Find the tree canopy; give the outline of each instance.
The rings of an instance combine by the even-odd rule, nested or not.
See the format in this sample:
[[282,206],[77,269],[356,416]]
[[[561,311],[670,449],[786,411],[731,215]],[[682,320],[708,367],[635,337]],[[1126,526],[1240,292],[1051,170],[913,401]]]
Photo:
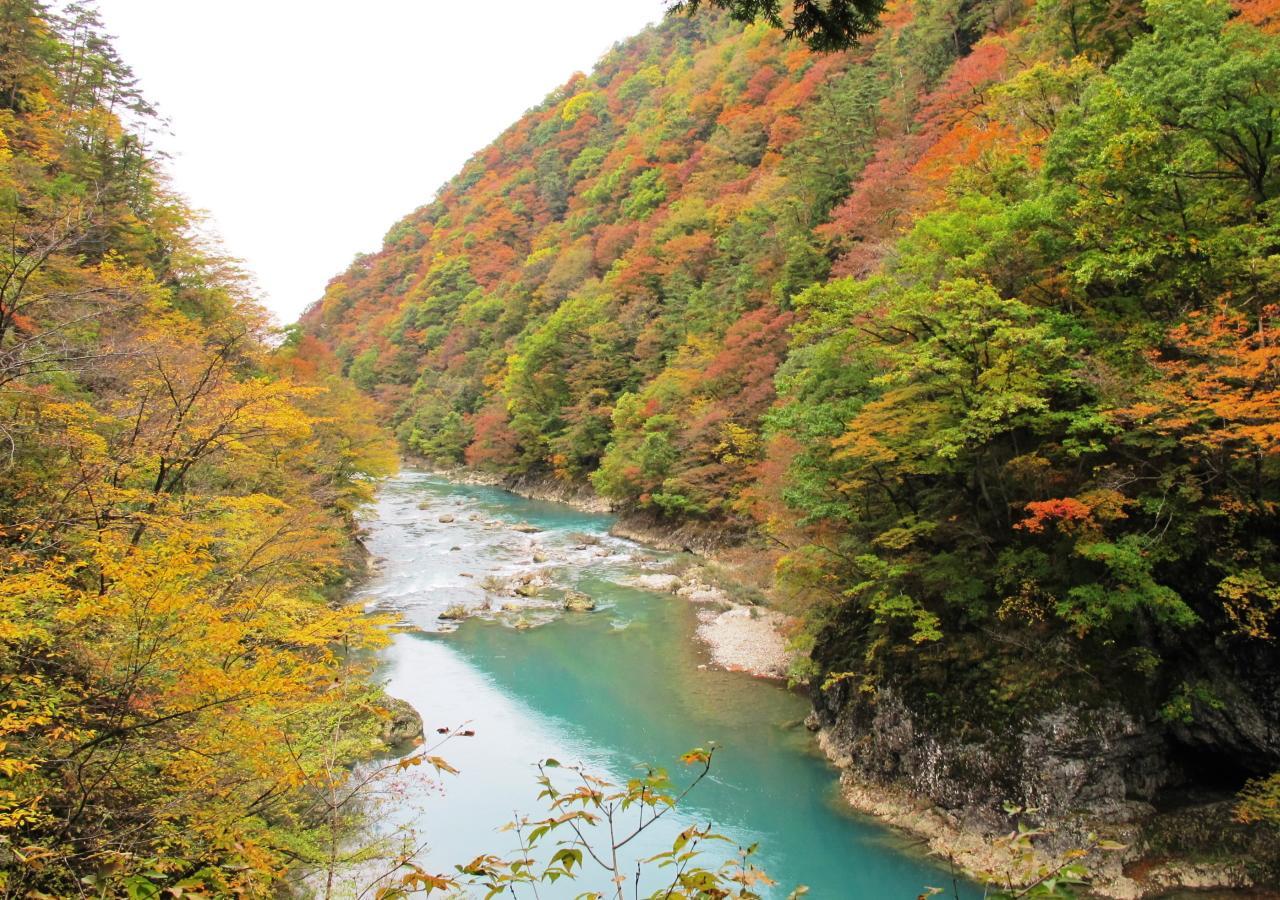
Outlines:
[[799,40],[815,51],[826,52],[850,49],[862,38],[875,30],[885,6],[885,0],[795,0],[787,12],[783,0],[681,0],[670,7],[672,14],[695,14],[704,4],[726,11],[734,20],[746,23],[761,20],[782,31],[787,37]]

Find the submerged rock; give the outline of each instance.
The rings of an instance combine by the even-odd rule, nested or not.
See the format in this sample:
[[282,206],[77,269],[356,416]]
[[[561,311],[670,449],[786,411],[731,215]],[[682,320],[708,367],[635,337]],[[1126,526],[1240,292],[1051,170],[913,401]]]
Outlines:
[[512,526],[512,529],[517,532],[527,534],[539,533],[542,529],[526,522],[522,522]]
[[596,609],[596,603],[594,599],[588,595],[584,593],[576,591],[568,591],[565,596],[563,607],[566,611],[577,612],[589,612]]

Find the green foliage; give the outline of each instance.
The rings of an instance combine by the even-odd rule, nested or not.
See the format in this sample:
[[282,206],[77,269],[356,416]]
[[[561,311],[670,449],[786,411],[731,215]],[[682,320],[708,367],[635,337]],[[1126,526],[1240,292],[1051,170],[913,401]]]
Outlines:
[[650,169],[635,177],[630,183],[628,195],[620,205],[620,211],[631,219],[644,219],[661,205],[666,196],[666,191],[661,179],[661,173],[655,169]]
[[[456,867],[456,876],[430,875],[408,860],[396,883],[382,889],[381,897],[403,897],[415,888],[453,890],[469,886],[484,889],[486,899],[517,891],[527,884],[535,894],[539,884],[586,880],[588,871],[601,870],[603,881],[577,895],[583,898],[622,900],[627,886],[634,883],[638,893],[642,877],[654,878],[658,884],[647,896],[650,900],[759,900],[774,882],[752,862],[757,847],[740,848],[736,855],[712,869],[701,863],[709,849],[730,841],[707,826],[691,825],[680,831],[669,849],[645,858],[635,858],[627,846],[673,812],[709,773],[716,748],[691,750],[680,761],[696,771],[687,784],[679,789],[663,769],[643,767],[638,775],[621,784],[609,782],[578,766],[564,766],[553,758],[538,763],[539,800],[546,800],[549,814],[545,819],[522,816],[499,830],[516,836],[518,852],[510,857],[488,854]],[[808,892],[802,886],[787,895],[792,900]]]
[[369,348],[358,355],[353,359],[349,368],[347,374],[354,384],[363,390],[371,390],[379,381],[376,369],[379,355],[376,349]]
[[1265,778],[1251,781],[1242,792],[1237,814],[1242,821],[1264,823],[1272,827],[1280,827],[1280,772]]
[[[359,661],[383,644],[382,622],[335,597],[356,560],[354,512],[396,464],[393,443],[375,420],[376,407],[341,375],[342,359],[300,329],[272,349],[266,314],[246,292],[243,276],[197,237],[196,217],[173,195],[140,136],[150,113],[90,9],[72,3],[56,18],[42,4],[18,2],[0,8],[0,224],[9,238],[0,262],[0,572],[0,882],[5,896],[271,896],[288,865],[331,863],[333,842],[360,818],[352,804],[325,802],[338,786],[353,786],[351,764],[378,749],[382,696]],[[379,379],[377,350],[361,347],[352,367],[367,387]],[[324,303],[344,310],[348,292],[336,286]]]
[[[705,0],[711,6],[726,10],[737,21],[750,22],[761,19],[777,28],[784,29],[787,37],[801,40],[815,50],[824,51],[842,50],[854,45],[859,38],[873,31],[884,6],[883,0],[829,0],[823,3],[816,0],[795,0],[785,21],[782,0]],[[671,6],[671,12],[695,14],[704,0],[680,0]]]
[[467,423],[459,413],[437,398],[434,402],[421,402],[416,405],[413,414],[401,424],[400,429],[403,434],[403,442],[409,449],[432,461],[447,464],[457,465],[463,463],[464,453],[472,438],[472,433]]
[[[934,705],[995,729],[1052,704],[1122,700],[1177,734],[1189,715],[1208,728],[1228,714],[1181,691],[1211,665],[1262,710],[1280,628],[1280,413],[1278,173],[1280,42],[1254,1],[1236,17],[1222,0],[1039,0],[1034,4],[921,0],[897,5],[872,35],[879,5],[707,2],[727,15],[672,18],[612,52],[593,75],[567,84],[479,156],[413,224],[427,243],[386,249],[343,275],[305,322],[375,395],[397,399],[402,436],[447,458],[589,482],[621,508],[766,537],[775,595],[807,615],[805,676],[871,693],[890,680]],[[856,51],[821,55],[801,44],[826,48],[865,36]],[[469,277],[441,280],[445,259]],[[961,711],[960,690],[982,699]]]
[[1266,217],[1277,188],[1275,132],[1280,120],[1280,52],[1274,41],[1249,28],[1227,24],[1227,4],[1200,0],[1190,3],[1151,3],[1149,10],[1153,33],[1138,39],[1112,70],[1091,80],[1078,108],[1068,112],[1048,145],[1046,175],[1064,186],[1053,195],[1056,207],[1076,231],[1066,267],[1094,303],[1128,314],[1174,316],[1191,304],[1203,307],[1224,292],[1274,291],[1276,284],[1272,229]]

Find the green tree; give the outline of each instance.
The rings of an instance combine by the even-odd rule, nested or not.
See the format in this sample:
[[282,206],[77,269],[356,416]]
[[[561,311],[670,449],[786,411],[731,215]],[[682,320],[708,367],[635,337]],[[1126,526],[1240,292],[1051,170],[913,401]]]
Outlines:
[[785,11],[783,0],[680,0],[670,6],[671,13],[695,14],[704,3],[728,12],[733,19],[743,22],[762,20],[776,28],[782,29],[787,37],[799,40],[817,51],[840,51],[855,45],[859,39],[875,30],[884,7],[884,0],[793,0],[790,11]]

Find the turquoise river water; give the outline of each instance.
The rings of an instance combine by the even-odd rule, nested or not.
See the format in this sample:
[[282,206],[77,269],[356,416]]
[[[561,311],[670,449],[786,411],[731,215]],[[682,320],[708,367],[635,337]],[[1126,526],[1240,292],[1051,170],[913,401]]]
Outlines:
[[[606,777],[625,778],[642,762],[659,763],[681,777],[680,753],[713,741],[719,746],[711,775],[674,814],[627,848],[635,859],[670,846],[674,834],[690,822],[711,823],[741,846],[759,842],[757,862],[778,883],[767,896],[782,898],[797,884],[808,885],[810,898],[914,898],[928,885],[945,886],[947,896],[977,896],[890,831],[845,809],[838,797],[836,771],[823,760],[803,723],[808,701],[778,684],[712,668],[695,636],[696,610],[683,599],[627,586],[628,580],[670,561],[638,545],[608,536],[609,517],[584,514],[562,505],[524,500],[495,488],[461,485],[411,471],[387,482],[365,524],[379,571],[361,591],[370,609],[396,612],[407,625],[384,655],[388,693],[408,700],[423,714],[428,739],[440,728],[470,728],[474,737],[455,737],[437,752],[461,772],[451,777],[420,772],[396,793],[382,819],[386,826],[410,824],[427,843],[425,866],[443,872],[484,852],[506,853],[514,849],[512,835],[496,829],[518,813],[541,814],[533,763],[547,757],[584,765]],[[599,606],[591,613],[558,613],[517,597],[495,597],[495,581],[533,572],[547,582],[540,595],[547,602],[569,587],[590,594]],[[539,888],[541,898],[567,897],[607,886],[589,860],[581,883]],[[496,612],[452,626],[438,617],[456,603],[478,607],[489,602]],[[708,863],[734,851],[726,844]]]

